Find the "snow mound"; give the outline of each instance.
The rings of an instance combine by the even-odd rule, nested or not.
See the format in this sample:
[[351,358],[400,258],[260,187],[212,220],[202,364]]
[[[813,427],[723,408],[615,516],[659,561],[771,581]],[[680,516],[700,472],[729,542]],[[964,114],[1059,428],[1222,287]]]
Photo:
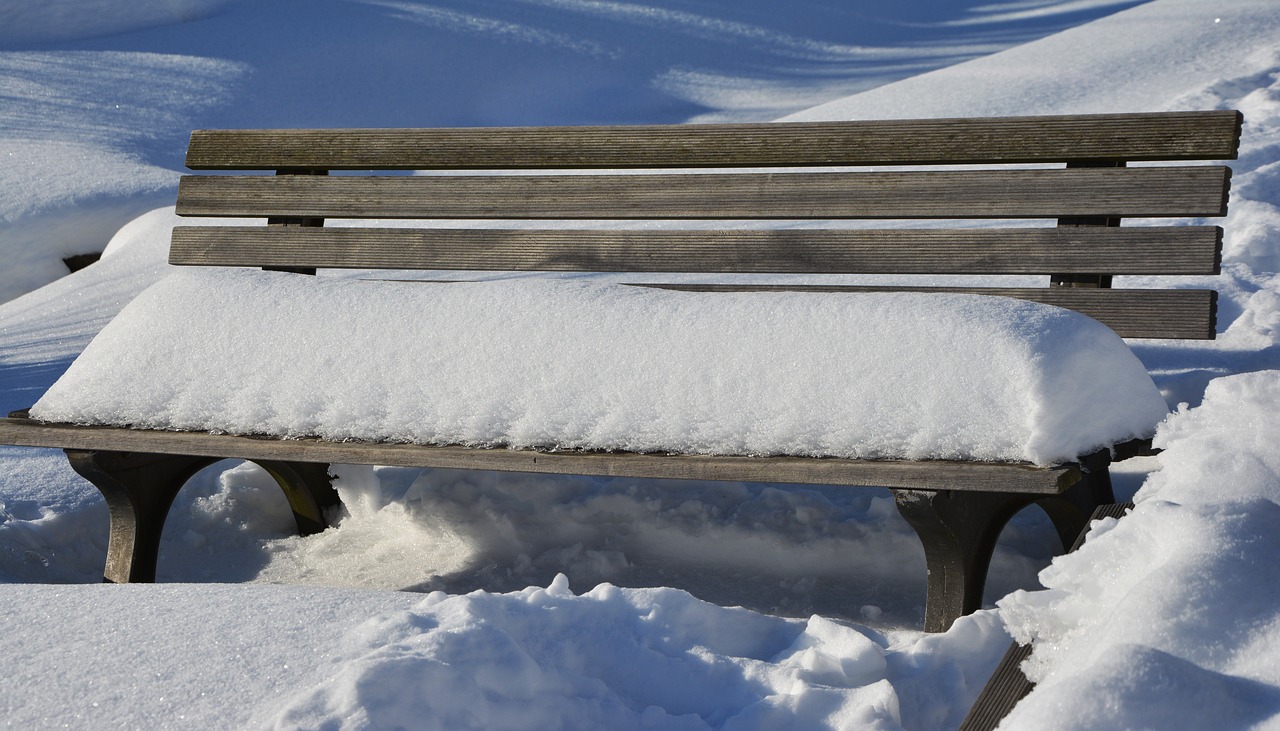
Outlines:
[[278,729],[335,727],[477,729],[584,728],[637,729],[768,729],[800,723],[814,727],[900,728],[899,699],[887,679],[886,650],[855,629],[815,616],[806,621],[777,618],[708,604],[676,589],[622,590],[606,584],[576,597],[562,574],[545,589],[532,587],[516,594],[449,596],[437,591],[409,611],[386,613],[346,633],[327,681],[287,702],[271,724]]
[[[479,592],[458,596],[278,586],[202,585],[13,585],[0,595],[0,610],[19,631],[0,633],[0,653],[24,660],[13,664],[0,699],[14,728],[106,728],[509,729],[855,729],[954,728],[963,712],[940,701],[953,696],[971,700],[1003,650],[1004,634],[992,611],[964,617],[945,635],[886,637],[866,628],[817,617],[787,619],[716,606],[674,589],[624,589],[605,584],[578,596],[561,575],[547,585],[506,594]],[[128,689],[103,679],[127,678]]]
[[136,298],[94,341],[33,409],[33,417],[49,421],[419,443],[697,453],[1056,462],[1153,431],[1168,409],[1140,362],[1111,330],[1076,312],[1008,299],[970,295],[787,293],[688,293],[578,281],[532,279],[448,284],[361,281],[250,271],[187,271],[170,276]]
[[[1033,642],[1034,652],[1024,668],[1039,685],[1006,719],[1005,728],[1084,729],[1102,726],[1135,728],[1217,728],[1274,727],[1280,705],[1280,667],[1273,661],[1280,649],[1280,567],[1274,559],[1280,549],[1280,428],[1280,371],[1265,371],[1214,379],[1207,388],[1202,407],[1181,410],[1161,426],[1156,438],[1162,470],[1152,474],[1135,497],[1136,509],[1126,518],[1099,523],[1081,550],[1058,559],[1040,574],[1047,591],[1017,592],[998,602],[1010,632],[1021,642]],[[1079,698],[1093,698],[1092,709],[1080,705]]]

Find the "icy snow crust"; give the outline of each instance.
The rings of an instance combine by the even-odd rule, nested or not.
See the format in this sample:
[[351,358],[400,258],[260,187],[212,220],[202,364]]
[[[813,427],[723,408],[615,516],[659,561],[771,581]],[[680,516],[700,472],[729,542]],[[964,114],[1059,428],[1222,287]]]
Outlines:
[[580,281],[532,279],[444,284],[314,278],[271,272],[214,270],[178,272],[153,286],[120,313],[31,411],[34,418],[53,421],[257,434],[447,444],[695,453],[1061,462],[1109,444],[1151,434],[1168,409],[1142,365],[1108,328],[1078,313],[1028,302],[972,295],[793,293],[690,293]]

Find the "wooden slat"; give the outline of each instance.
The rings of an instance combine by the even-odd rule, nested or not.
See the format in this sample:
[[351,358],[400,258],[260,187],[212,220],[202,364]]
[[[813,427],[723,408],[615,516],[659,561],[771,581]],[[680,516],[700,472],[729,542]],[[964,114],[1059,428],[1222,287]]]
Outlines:
[[177,208],[179,215],[349,218],[570,219],[702,219],[1005,218],[1225,216],[1230,169],[1219,166],[1176,167],[848,173],[572,175],[524,176],[186,176],[181,181]]
[[40,423],[25,418],[0,419],[0,443],[23,446],[185,455],[262,460],[471,469],[606,476],[888,487],[933,490],[943,489],[1058,494],[1081,479],[1077,464],[1042,469],[1031,465],[991,463],[869,461],[795,457],[740,457],[563,451],[559,452],[450,446],[325,441],[314,439],[285,439],[202,433]]
[[204,130],[193,132],[186,161],[190,169],[472,169],[780,166],[1046,162],[1077,160],[1224,160],[1236,158],[1242,115],[1229,111],[1099,115],[800,123],[601,127],[309,130]]
[[505,230],[237,227],[175,227],[168,261],[182,265],[277,267],[645,272],[990,274],[1108,273],[1113,274],[1218,274],[1221,231],[1218,227],[1076,227],[1003,229],[795,230]]
[[1212,290],[1159,290],[1055,287],[1041,288],[919,287],[891,286],[702,284],[633,283],[638,286],[688,291],[930,292],[964,293],[1003,296],[1038,302],[1081,312],[1105,324],[1122,337],[1136,338],[1215,339],[1217,293]]

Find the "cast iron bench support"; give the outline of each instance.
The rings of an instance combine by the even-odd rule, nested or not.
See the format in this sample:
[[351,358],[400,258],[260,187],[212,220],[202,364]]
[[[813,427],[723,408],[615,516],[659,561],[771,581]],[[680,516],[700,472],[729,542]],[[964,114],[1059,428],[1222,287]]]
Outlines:
[[1018,493],[908,490],[894,490],[895,502],[900,513],[916,532],[924,547],[928,577],[927,598],[924,628],[930,632],[946,631],[955,618],[981,609],[986,577],[999,535],[1009,520],[1022,509],[1034,504],[1044,509],[1053,522],[1065,549],[1087,525],[1089,514],[1096,505],[1113,501],[1108,468],[1110,461],[1109,453],[1103,450],[1080,461],[1082,479],[1059,496],[1043,497]]
[[[104,581],[113,583],[154,582],[161,537],[168,512],[174,499],[185,483],[200,470],[220,460],[216,457],[208,457],[67,449],[66,453],[73,469],[97,488],[105,498],[109,510],[110,530]],[[275,479],[287,498],[300,535],[310,535],[324,530],[329,524],[325,513],[341,505],[332,484],[327,465],[301,462],[280,462],[264,460],[256,463]]]

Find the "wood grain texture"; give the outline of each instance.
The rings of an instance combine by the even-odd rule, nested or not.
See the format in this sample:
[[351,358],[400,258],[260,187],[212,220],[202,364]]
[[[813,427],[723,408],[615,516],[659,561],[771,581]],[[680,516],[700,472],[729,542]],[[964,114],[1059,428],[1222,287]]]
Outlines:
[[1085,160],[1227,160],[1236,158],[1242,118],[1235,111],[955,119],[659,126],[316,130],[202,130],[192,133],[186,164],[191,169],[249,170],[254,169],[316,169],[349,170],[724,167],[1054,162]]
[[245,217],[527,219],[761,219],[1058,218],[1072,216],[1142,217],[1225,216],[1230,169],[1219,166],[898,172],[881,172],[496,176],[185,176],[180,183],[176,212],[182,216]]
[[1132,338],[1211,339],[1215,338],[1217,293],[1213,290],[1156,290],[1053,287],[1042,288],[861,286],[853,285],[771,285],[635,283],[631,285],[685,291],[713,291],[912,292],[938,292],[1003,296],[1043,303],[1080,312],[1105,324],[1122,337]]
[[1057,495],[1081,479],[1077,464],[1043,468],[1021,464],[933,461],[914,462],[853,460],[799,457],[750,457],[524,450],[352,442],[331,442],[314,439],[285,439],[233,435],[44,423],[25,419],[0,419],[0,443],[24,446],[337,464],[368,464],[605,476],[891,487],[927,490],[966,490]]
[[488,230],[369,228],[263,228],[235,227],[175,227],[168,261],[174,265],[535,271],[776,273],[1031,274],[1103,272],[1113,274],[1215,274],[1219,272],[1221,228],[1200,226],[1119,228],[917,229],[857,230],[803,229],[771,230]]

